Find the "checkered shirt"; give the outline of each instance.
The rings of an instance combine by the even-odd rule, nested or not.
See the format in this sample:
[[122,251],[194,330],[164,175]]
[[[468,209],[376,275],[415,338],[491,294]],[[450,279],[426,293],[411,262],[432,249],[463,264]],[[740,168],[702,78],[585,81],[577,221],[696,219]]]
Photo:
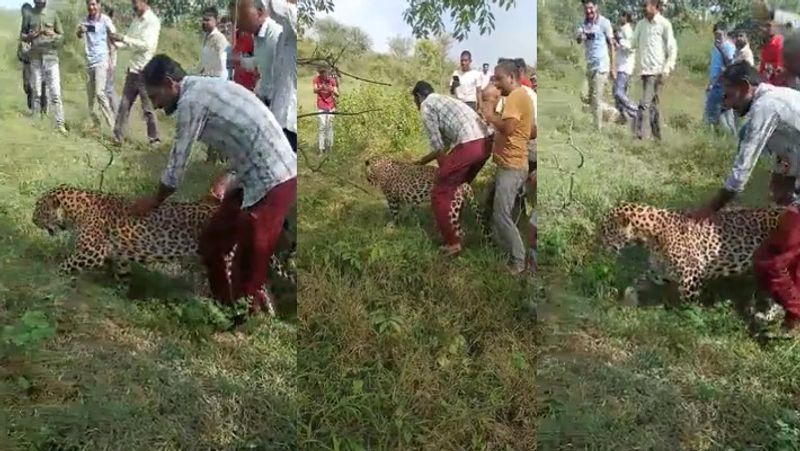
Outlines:
[[490,133],[486,125],[469,105],[457,99],[433,93],[422,102],[420,109],[423,125],[428,136],[431,147],[436,152],[448,152],[457,145],[479,139],[487,137]]
[[270,189],[297,176],[297,160],[290,144],[274,116],[255,94],[234,82],[219,78],[186,76],[181,84],[181,92],[176,111],[176,133],[167,168],[162,177],[162,184],[175,188],[183,178],[194,142],[198,140],[210,147],[221,151],[227,156],[232,172],[236,173],[244,192],[242,208],[249,207],[258,202]]

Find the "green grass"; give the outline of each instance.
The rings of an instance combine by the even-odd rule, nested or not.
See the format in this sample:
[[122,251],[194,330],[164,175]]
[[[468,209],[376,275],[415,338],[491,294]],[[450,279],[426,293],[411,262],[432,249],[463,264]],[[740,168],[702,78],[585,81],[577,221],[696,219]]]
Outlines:
[[[300,148],[309,160],[300,159],[299,232],[300,323],[298,360],[300,396],[299,447],[307,449],[531,449],[535,442],[535,357],[537,353],[537,330],[527,308],[532,287],[505,274],[505,257],[489,243],[483,243],[469,211],[464,214],[467,234],[466,250],[462,257],[449,261],[437,256],[439,242],[429,207],[409,212],[395,228],[387,228],[388,212],[379,190],[368,187],[362,166],[368,155],[391,153],[404,160],[428,153],[409,86],[369,87],[349,81],[342,89],[341,112],[379,108],[383,111],[362,116],[338,117],[333,155],[315,172],[320,163],[316,153],[316,120],[301,119]],[[300,79],[300,105],[311,105],[309,77]],[[492,169],[489,162],[476,185],[480,196]]]
[[[100,170],[108,160],[108,130],[91,130],[83,126],[86,115],[82,73],[67,62],[62,70],[66,116],[71,133],[64,138],[53,131],[52,118],[44,121],[23,117],[24,99],[12,41],[15,18],[5,15],[0,18],[6,32],[0,33],[0,140],[4,152],[0,162],[0,355],[0,450],[62,449],[179,450],[196,449],[241,449],[250,444],[262,449],[285,449],[295,447],[296,385],[296,325],[292,300],[283,300],[284,320],[254,319],[235,332],[227,332],[228,318],[209,301],[196,298],[178,281],[145,271],[137,271],[128,292],[103,274],[81,276],[74,285],[55,270],[70,248],[66,240],[52,239],[33,225],[30,218],[36,197],[59,182],[97,189]],[[152,150],[145,146],[143,121],[135,105],[129,136],[135,141],[123,147],[105,176],[104,190],[135,196],[153,191],[167,159],[172,132],[171,121],[159,114],[160,130],[166,145]],[[205,154],[200,145],[178,198],[193,199],[206,192],[211,176],[222,169],[203,162]],[[196,44],[177,41],[178,31],[164,30],[160,47],[186,62],[196,52]],[[122,54],[117,77],[120,85],[124,63]]]
[[[728,172],[736,150],[734,140],[715,136],[701,125],[705,74],[688,69],[698,67],[711,45],[707,36],[688,33],[679,38],[679,70],[668,83],[662,97],[662,116],[667,126],[662,144],[634,142],[628,128],[610,124],[600,134],[592,129],[590,116],[580,112],[579,90],[582,82],[580,71],[557,63],[557,57],[540,68],[539,186],[540,230],[539,252],[545,266],[546,294],[540,305],[542,346],[536,363],[538,447],[544,450],[590,449],[595,450],[800,450],[799,384],[796,375],[800,357],[796,343],[757,344],[724,296],[711,292],[716,304],[672,312],[659,308],[622,308],[618,296],[635,274],[645,269],[641,253],[628,252],[619,260],[593,253],[595,224],[608,209],[621,200],[638,201],[664,207],[682,208],[698,206],[717,191]],[[740,202],[747,205],[763,205],[766,201],[767,170],[761,165]],[[567,195],[570,179],[578,160],[576,152],[568,145],[571,125],[573,142],[586,153],[585,168],[576,171],[573,198]],[[749,278],[732,281],[743,286],[745,295],[755,289]],[[566,56],[571,50],[550,46],[547,53]],[[640,93],[637,85],[632,92],[634,100]]]

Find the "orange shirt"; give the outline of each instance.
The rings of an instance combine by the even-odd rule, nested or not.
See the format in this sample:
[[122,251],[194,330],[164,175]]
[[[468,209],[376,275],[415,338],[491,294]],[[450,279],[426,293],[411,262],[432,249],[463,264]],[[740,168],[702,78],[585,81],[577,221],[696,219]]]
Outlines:
[[509,119],[516,119],[517,123],[512,132],[506,136],[499,131],[495,131],[493,160],[498,166],[509,169],[526,169],[528,162],[528,151],[527,147],[533,122],[534,111],[531,100],[524,88],[520,86],[515,89],[506,97],[501,118],[504,120]]

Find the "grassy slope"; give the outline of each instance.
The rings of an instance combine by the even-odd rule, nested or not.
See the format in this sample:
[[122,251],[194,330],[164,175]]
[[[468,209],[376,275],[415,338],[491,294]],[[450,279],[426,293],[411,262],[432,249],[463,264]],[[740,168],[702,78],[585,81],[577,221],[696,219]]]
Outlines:
[[[800,421],[797,412],[800,391],[796,371],[800,358],[794,343],[760,347],[748,336],[744,325],[726,304],[680,312],[619,307],[617,295],[643,267],[641,253],[629,253],[617,263],[591,253],[593,227],[600,216],[619,200],[636,200],[667,207],[690,207],[706,200],[726,176],[735,151],[735,142],[713,136],[700,126],[705,77],[688,69],[705,60],[710,44],[707,37],[688,34],[679,38],[681,68],[665,89],[662,103],[667,129],[662,145],[633,142],[627,129],[613,124],[599,134],[591,130],[590,117],[579,112],[580,74],[576,69],[548,72],[549,67],[540,66],[540,155],[541,255],[548,263],[548,298],[542,306],[544,346],[537,367],[540,402],[538,443],[541,449],[758,450],[800,450]],[[556,157],[565,171],[572,171],[578,158],[568,144],[569,128],[574,121],[573,140],[586,154],[586,166],[576,174],[574,202],[563,208],[570,175],[556,169]],[[764,204],[767,172],[759,168],[741,202],[752,205]],[[749,281],[743,282],[747,294],[753,287]],[[552,78],[555,72],[566,74],[566,78]]]
[[[298,361],[302,392],[300,400],[300,447],[318,449],[531,449],[535,440],[534,372],[531,358],[536,352],[536,332],[524,302],[531,288],[503,274],[503,258],[478,240],[469,209],[466,213],[468,240],[464,257],[450,262],[437,257],[437,240],[429,207],[410,214],[394,229],[385,228],[389,216],[379,191],[368,188],[368,194],[346,183],[367,187],[362,164],[368,154],[391,152],[380,131],[369,136],[374,145],[354,152],[337,144],[333,152],[348,155],[326,163],[323,170],[338,177],[312,172],[301,157],[300,228],[301,326]],[[301,118],[301,150],[313,156],[316,148],[316,121]],[[299,80],[300,104],[312,105],[309,74]],[[403,143],[408,157],[425,153],[425,143],[417,137]],[[377,112],[368,118],[378,127],[386,127],[387,116]],[[356,84],[350,79],[342,95],[353,95]],[[486,169],[477,186],[480,195],[488,173]],[[391,110],[392,104],[375,104],[363,106]],[[338,117],[338,123],[365,118]],[[419,124],[389,124],[400,128]],[[399,101],[412,101],[404,94]]]
[[[54,184],[65,183],[97,188],[99,169],[109,160],[95,131],[82,130],[81,123],[86,116],[85,99],[80,72],[62,67],[66,116],[72,132],[67,138],[53,133],[51,120],[41,122],[23,117],[24,96],[20,87],[20,73],[14,60],[12,32],[0,34],[0,118],[0,141],[3,149],[0,170],[0,326],[19,326],[24,312],[42,313],[56,334],[41,344],[16,349],[6,344],[0,346],[0,449],[45,449],[50,444],[62,444],[64,449],[239,449],[248,442],[279,448],[295,444],[294,388],[296,329],[295,322],[256,320],[237,333],[220,332],[221,322],[211,323],[219,314],[209,303],[191,298],[177,283],[143,272],[133,280],[132,300],[104,277],[83,276],[75,287],[55,272],[57,264],[69,249],[62,241],[52,240],[32,225],[30,218],[36,197]],[[168,146],[153,151],[140,144],[145,133],[138,113],[133,113],[130,136],[138,142],[123,149],[106,175],[104,189],[129,194],[142,194],[152,189],[166,161]],[[178,197],[193,198],[205,191],[211,173],[220,169],[196,160]],[[161,48],[188,60],[197,47],[171,29],[162,33]],[[171,143],[171,124],[161,117],[162,136]],[[17,28],[14,17],[2,15],[3,31]],[[6,331],[2,338],[22,338],[29,329]],[[198,151],[195,159],[204,160],[204,152]]]

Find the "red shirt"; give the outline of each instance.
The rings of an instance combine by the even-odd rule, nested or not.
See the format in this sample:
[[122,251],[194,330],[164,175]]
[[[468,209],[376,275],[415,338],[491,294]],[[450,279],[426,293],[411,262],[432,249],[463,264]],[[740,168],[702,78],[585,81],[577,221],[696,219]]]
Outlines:
[[[234,66],[234,74],[233,81],[247,88],[248,90],[253,91],[259,77],[257,71],[247,71],[237,62]],[[252,34],[247,33],[237,30],[236,37],[236,41],[233,47],[233,53],[244,56],[251,57],[254,51],[254,42]]]
[[782,74],[777,74],[778,70],[783,68],[782,52],[783,46],[783,38],[781,34],[776,34],[763,46],[760,55],[759,73],[764,81],[777,86],[781,86],[785,85],[785,80]]
[[[336,101],[333,92],[333,88],[337,86],[337,83],[335,78],[329,76],[325,79],[328,84],[328,88],[317,93],[317,109],[324,111],[330,111],[334,110]],[[316,89],[317,87],[322,85],[323,79],[318,75],[312,79],[312,86]]]

